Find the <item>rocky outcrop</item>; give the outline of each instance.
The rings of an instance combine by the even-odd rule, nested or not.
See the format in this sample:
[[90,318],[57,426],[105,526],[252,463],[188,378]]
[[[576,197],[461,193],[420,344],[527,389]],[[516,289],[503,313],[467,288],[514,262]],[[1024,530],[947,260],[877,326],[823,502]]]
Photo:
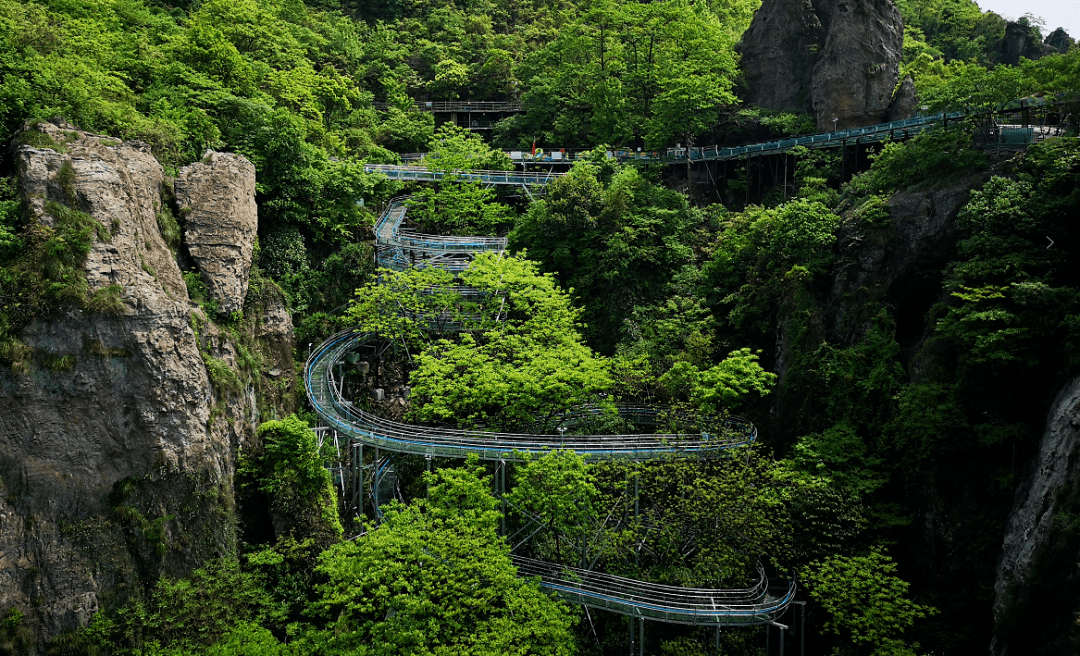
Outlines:
[[893,91],[897,84],[902,46],[902,22],[899,12],[889,0],[765,0],[739,45],[746,87],[745,98],[749,104],[780,111],[813,112],[819,129],[848,128],[888,121]]
[[1060,390],[1049,412],[1037,455],[1032,464],[1030,474],[1016,492],[1013,507],[1008,517],[1002,551],[995,582],[995,613],[1000,615],[1009,599],[1009,586],[1013,585],[1022,590],[1026,579],[1040,550],[1045,547],[1054,527],[1059,492],[1063,487],[1080,482],[1080,378],[1076,378]]
[[244,156],[208,151],[202,160],[183,168],[175,181],[176,201],[186,215],[184,240],[221,314],[226,315],[241,309],[247,291],[254,242],[257,229],[257,210],[255,202],[255,168]]
[[[890,300],[895,307],[898,329],[906,325],[909,319],[920,326],[922,316],[941,291],[941,281],[920,278],[920,270],[940,270],[942,264],[952,256],[961,231],[956,221],[959,211],[967,202],[970,190],[987,181],[988,175],[975,175],[939,189],[904,191],[896,194],[887,201],[888,225],[876,228],[860,227],[842,231],[841,252],[830,297],[835,305],[827,312],[833,319],[834,339],[844,343],[858,332],[867,319],[866,308]],[[925,299],[912,305],[905,301],[914,297]]]
[[1063,54],[1068,52],[1074,46],[1074,41],[1064,29],[1060,27],[1049,34],[1043,41],[1044,46],[1051,49],[1053,53]]
[[902,120],[913,117],[917,112],[917,99],[915,86],[911,76],[906,76],[901,83],[894,96],[890,109],[889,121],[893,121]]
[[1035,60],[1040,58],[1046,54],[1050,54],[1052,49],[1040,42],[1037,37],[1037,33],[1027,22],[1023,21],[1010,22],[1006,25],[1001,64],[1014,65],[1019,63],[1020,58]]
[[737,47],[742,56],[741,64],[746,86],[744,98],[748,104],[779,111],[811,112],[812,108],[811,93],[811,82],[817,57],[827,37],[827,28],[823,25],[812,0],[765,0],[755,14],[751,24]]
[[163,170],[145,145],[83,133],[66,124],[37,126],[56,147],[21,147],[14,153],[21,187],[34,221],[49,227],[60,204],[87,214],[103,226],[84,264],[90,292],[117,285],[121,303],[102,313],[69,306],[23,330],[19,337],[34,353],[27,368],[0,367],[0,587],[0,608],[19,607],[40,639],[83,624],[106,600],[120,601],[163,573],[185,574],[205,560],[235,550],[232,480],[234,450],[252,435],[256,418],[254,390],[240,380],[237,348],[188,299],[181,273],[158,228]]

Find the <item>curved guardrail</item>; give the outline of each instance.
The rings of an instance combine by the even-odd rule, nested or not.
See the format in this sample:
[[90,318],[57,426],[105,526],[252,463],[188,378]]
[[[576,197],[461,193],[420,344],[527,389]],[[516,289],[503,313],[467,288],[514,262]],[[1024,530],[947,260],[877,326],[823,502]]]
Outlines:
[[364,171],[381,173],[390,179],[437,182],[442,180],[474,182],[485,184],[531,187],[536,186],[541,187],[564,174],[549,171],[535,172],[482,170],[454,170],[450,171],[432,170],[422,166],[371,164],[365,163]]
[[[305,365],[305,383],[308,399],[317,413],[334,428],[362,444],[400,453],[438,457],[464,458],[474,454],[482,460],[519,462],[556,450],[573,450],[589,461],[623,458],[638,461],[683,455],[698,455],[748,444],[756,440],[757,432],[752,423],[740,417],[726,417],[719,434],[701,433],[682,433],[637,435],[546,435],[526,433],[501,433],[422,426],[391,421],[360,409],[340,396],[332,370],[335,365],[375,336],[357,329],[350,329],[338,333],[314,350]],[[643,416],[637,405],[618,408],[621,415],[634,419]]]
[[376,260],[379,266],[400,271],[412,266],[436,266],[452,272],[459,272],[465,269],[473,256],[479,252],[503,252],[507,245],[507,238],[477,236],[473,237],[428,235],[403,231],[401,226],[406,216],[408,196],[399,196],[392,199],[375,224],[374,229],[376,237]]
[[552,590],[568,601],[625,615],[669,623],[711,626],[729,626],[767,624],[775,621],[783,614],[794,599],[795,581],[786,581],[788,587],[778,594],[770,592],[768,579],[759,565],[756,585],[743,589],[714,589],[673,586],[654,583],[514,556],[513,561],[520,575],[539,577],[541,586]]
[[[758,435],[753,423],[740,417],[723,417],[717,432],[610,435],[551,435],[536,433],[505,433],[423,426],[392,421],[360,409],[342,397],[333,367],[376,336],[356,328],[334,334],[311,353],[305,364],[305,389],[310,403],[323,420],[356,443],[393,452],[436,457],[462,458],[474,455],[485,461],[519,462],[556,450],[572,450],[588,461],[619,459],[638,461],[681,456],[705,456],[752,443]],[[756,585],[746,589],[703,589],[668,586],[514,556],[521,575],[540,577],[540,584],[570,602],[640,618],[665,622],[714,626],[741,626],[770,623],[783,614],[794,598],[795,584],[789,580],[785,594],[771,594],[762,568]],[[505,238],[446,237],[403,233],[400,227],[407,213],[404,196],[393,200],[376,223],[377,258],[381,265],[400,270],[420,263],[459,271],[477,251],[505,249]],[[663,419],[655,407],[630,404],[615,404],[619,415],[645,425],[656,425]],[[573,426],[608,409],[584,404],[552,418],[546,425]]]

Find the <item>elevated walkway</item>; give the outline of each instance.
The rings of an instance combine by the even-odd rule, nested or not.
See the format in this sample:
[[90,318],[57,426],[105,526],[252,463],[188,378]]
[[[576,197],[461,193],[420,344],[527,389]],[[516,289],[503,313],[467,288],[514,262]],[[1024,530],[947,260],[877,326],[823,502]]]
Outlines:
[[794,599],[795,582],[787,581],[785,590],[771,590],[763,569],[759,567],[757,584],[747,589],[713,589],[680,587],[653,583],[515,556],[512,560],[522,576],[539,576],[541,586],[551,590],[567,601],[628,616],[663,622],[704,626],[739,626],[771,624],[783,614]]
[[376,260],[379,266],[399,271],[412,267],[434,266],[453,272],[463,271],[476,253],[485,252],[503,253],[507,245],[507,238],[478,236],[474,237],[429,235],[404,231],[401,227],[407,214],[408,196],[400,196],[391,200],[386,210],[381,214],[374,227],[376,238]]
[[[523,111],[522,103],[516,102],[490,101],[419,101],[412,104],[417,111],[430,112],[496,112],[515,113]],[[373,102],[374,109],[385,110],[391,107],[390,103],[384,102]]]
[[[336,334],[313,351],[305,366],[305,383],[308,399],[317,413],[332,427],[356,442],[389,451],[431,457],[465,458],[474,454],[482,460],[500,462],[523,462],[554,450],[573,450],[588,461],[619,459],[641,461],[677,456],[705,456],[753,442],[757,435],[756,428],[748,421],[739,417],[728,417],[719,434],[687,433],[637,435],[547,435],[527,433],[500,433],[420,426],[391,421],[360,409],[341,397],[340,387],[332,369],[349,354],[377,337],[353,328]],[[619,414],[631,420],[642,421],[647,416],[638,406],[618,407]]]
[[365,164],[363,169],[367,172],[381,173],[391,179],[407,181],[425,181],[430,182],[457,181],[474,182],[489,186],[520,186],[530,195],[564,174],[549,171],[534,172],[472,170],[441,171],[429,169],[423,166],[372,164]]
[[[522,462],[556,450],[572,450],[587,461],[620,460],[635,462],[674,457],[717,457],[725,451],[753,443],[758,434],[752,423],[740,417],[726,417],[710,432],[609,435],[567,435],[565,429],[608,409],[595,406],[579,406],[523,433],[488,432],[415,425],[389,420],[363,410],[343,397],[343,381],[336,374],[355,352],[374,342],[378,337],[355,328],[339,332],[317,347],[305,362],[304,381],[308,401],[334,434],[335,447],[339,449],[342,436],[353,461],[352,472],[341,466],[335,470],[344,493],[347,478],[362,511],[366,491],[364,447],[374,448],[372,492],[378,517],[379,496],[389,494],[379,480],[393,470],[390,461],[393,454],[409,454],[432,458],[464,458],[474,454],[481,460],[497,462],[505,486],[507,462]],[[707,626],[748,626],[775,623],[795,598],[795,582],[785,582],[783,590],[770,589],[768,579],[759,567],[757,584],[747,589],[684,588],[647,582],[515,556],[514,561],[521,575],[539,577],[540,585],[570,602],[626,615],[636,619]],[[407,233],[400,229],[407,213],[406,196],[394,199],[375,224],[378,263],[400,271],[410,266],[437,266],[454,272],[464,267],[476,252],[505,250],[506,239],[483,237],[447,237]],[[642,425],[657,425],[663,417],[656,407],[618,403],[613,408],[623,418]]]

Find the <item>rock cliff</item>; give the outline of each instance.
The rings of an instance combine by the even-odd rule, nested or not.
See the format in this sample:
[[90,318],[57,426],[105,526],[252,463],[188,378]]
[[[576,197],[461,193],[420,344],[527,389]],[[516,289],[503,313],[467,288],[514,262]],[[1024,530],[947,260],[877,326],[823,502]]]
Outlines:
[[890,0],[764,0],[739,46],[746,87],[745,98],[749,104],[780,111],[812,112],[820,130],[841,129],[889,121],[893,90],[897,86],[902,45],[902,18]]
[[[1051,545],[1061,527],[1056,525],[1063,514],[1069,515],[1061,506],[1075,491],[1080,480],[1080,379],[1076,377],[1059,391],[1049,412],[1037,454],[1031,463],[1025,481],[1017,488],[1012,509],[1009,514],[994,586],[995,598],[994,610],[999,620],[1010,604],[1019,600],[1039,607],[1039,601],[1030,599],[1029,579],[1038,560]],[[1065,553],[1067,561],[1051,568],[1058,572],[1051,585],[1059,584],[1067,576],[1073,576],[1075,553]],[[991,649],[992,653],[1006,653],[996,640]],[[1048,612],[1060,613],[1061,608],[1044,608]]]
[[[236,449],[253,436],[257,416],[255,379],[232,334],[217,328],[189,299],[179,267],[161,232],[163,170],[146,145],[88,134],[63,123],[35,126],[54,147],[20,146],[15,153],[17,172],[32,224],[53,226],[61,206],[84,213],[102,226],[83,265],[90,293],[110,287],[119,292],[119,302],[100,312],[85,303],[66,304],[20,332],[30,355],[21,366],[0,366],[0,537],[0,608],[19,607],[40,640],[85,623],[101,605],[139,594],[145,584],[164,574],[186,574],[209,558],[235,550],[235,514],[232,479]],[[291,324],[279,301],[265,301],[253,329],[284,345],[262,363],[291,377]]]
[[1074,44],[1074,41],[1064,29],[1059,27],[1049,34],[1043,41],[1044,45],[1052,49],[1052,52],[1064,54],[1068,52]]
[[255,203],[255,167],[242,156],[208,151],[202,160],[183,168],[174,182],[177,203],[186,215],[184,240],[221,314],[227,315],[241,309],[247,290],[254,240],[257,228],[257,209]]
[[880,228],[851,228],[843,231],[840,238],[841,255],[837,264],[828,314],[832,319],[833,337],[844,343],[853,337],[867,319],[866,308],[888,301],[895,307],[898,335],[900,342],[920,340],[925,330],[923,315],[941,292],[941,281],[922,276],[920,271],[937,271],[954,254],[956,242],[962,232],[955,220],[968,199],[970,191],[989,179],[987,174],[969,176],[943,188],[899,192],[886,202],[889,218],[888,225]]

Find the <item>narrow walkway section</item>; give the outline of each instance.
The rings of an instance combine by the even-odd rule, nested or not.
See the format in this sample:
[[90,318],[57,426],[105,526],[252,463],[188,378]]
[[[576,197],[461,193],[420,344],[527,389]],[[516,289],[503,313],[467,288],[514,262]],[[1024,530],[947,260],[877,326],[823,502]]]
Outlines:
[[[377,336],[355,329],[349,329],[336,334],[313,351],[305,366],[305,384],[308,398],[316,412],[332,427],[359,443],[393,452],[434,457],[464,458],[474,454],[482,460],[501,462],[523,462],[556,450],[573,450],[588,461],[619,459],[642,461],[675,456],[718,454],[721,450],[749,444],[757,438],[756,427],[741,417],[727,417],[719,434],[689,433],[634,435],[542,435],[526,433],[498,433],[412,425],[388,420],[358,408],[343,398],[333,370],[347,355],[374,340]],[[617,408],[622,416],[639,421],[645,416],[637,406],[628,405]]]

